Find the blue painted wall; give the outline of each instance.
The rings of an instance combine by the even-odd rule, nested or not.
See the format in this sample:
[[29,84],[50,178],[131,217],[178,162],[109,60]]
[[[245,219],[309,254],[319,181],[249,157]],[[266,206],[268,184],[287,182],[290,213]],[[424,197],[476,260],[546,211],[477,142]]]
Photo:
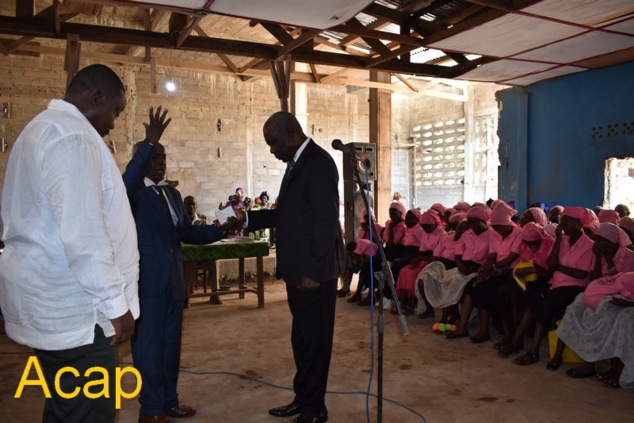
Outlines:
[[576,205],[591,208],[602,203],[604,195],[604,171],[606,157],[634,156],[634,61],[620,65],[571,75],[521,88],[509,89],[499,93],[502,108],[499,121],[498,134],[500,141],[500,198],[513,201],[520,212],[533,202],[541,201],[547,204]]

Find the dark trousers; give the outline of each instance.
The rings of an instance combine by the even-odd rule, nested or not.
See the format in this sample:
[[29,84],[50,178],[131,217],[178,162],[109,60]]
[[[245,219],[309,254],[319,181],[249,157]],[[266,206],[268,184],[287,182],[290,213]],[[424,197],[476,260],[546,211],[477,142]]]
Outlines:
[[[106,338],[100,326],[96,325],[94,343],[66,350],[50,351],[34,349],[36,355],[42,368],[44,376],[52,397],[46,399],[42,422],[47,423],[109,423],[115,421],[115,369],[118,360],[117,348],[109,345],[112,338]],[[105,377],[101,372],[94,372],[88,377],[83,376],[90,367],[102,367],[107,371],[109,383],[109,399],[104,395],[94,399],[87,398],[84,394],[83,387],[87,382],[101,380]],[[72,393],[79,387],[79,394],[73,398],[66,399],[59,396],[55,387],[55,380],[58,370],[68,366],[74,368],[79,372],[79,378],[67,371],[61,377],[59,383],[60,390],[65,393]],[[97,395],[104,389],[104,385],[100,383],[89,389],[90,393]]]
[[136,323],[136,329],[132,341],[132,350],[134,366],[140,373],[142,378],[142,386],[139,401],[145,413],[149,415],[160,415],[164,413],[164,409],[178,405],[177,386],[179,371],[184,300],[174,300],[170,287],[166,293],[157,297],[140,297],[141,316]]
[[333,342],[336,296],[336,280],[321,282],[319,289],[312,291],[304,292],[298,291],[295,285],[287,285],[288,304],[293,317],[291,339],[296,369],[296,373],[293,383],[295,395],[295,401],[301,405],[302,411],[317,413],[325,409],[325,397]]
[[558,318],[575,299],[579,293],[583,292],[585,288],[580,286],[564,286],[553,289],[546,289],[539,295],[534,296],[529,300],[528,304],[532,311],[536,321],[542,324],[546,329],[550,329],[552,323],[554,318]]
[[499,309],[496,302],[498,292],[504,285],[514,283],[515,282],[511,274],[507,272],[508,273],[489,277],[486,280],[474,285],[470,285],[468,289],[465,289],[471,296],[475,307],[481,310],[496,311]]

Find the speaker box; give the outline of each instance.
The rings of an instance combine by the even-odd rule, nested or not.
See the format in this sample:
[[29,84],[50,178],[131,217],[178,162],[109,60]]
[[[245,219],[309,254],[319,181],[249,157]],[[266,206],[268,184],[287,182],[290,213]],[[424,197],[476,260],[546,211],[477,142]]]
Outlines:
[[[344,206],[345,229],[345,242],[355,241],[357,233],[360,227],[360,219],[365,208],[362,196],[368,193],[364,189],[363,194],[359,189],[353,171],[353,164],[351,159],[347,155],[343,155]],[[370,206],[374,207],[374,201],[372,193],[374,182],[377,178],[376,159],[376,144],[372,143],[351,143],[358,157],[360,157],[368,168],[368,177],[370,196]],[[358,169],[362,184],[365,184],[366,175],[365,166],[357,161],[354,162]]]
[[[377,180],[377,172],[376,165],[377,159],[376,148],[376,144],[372,143],[350,143],[354,148],[356,155],[364,161],[365,165],[357,161],[357,165],[362,182],[365,181],[366,175],[366,171],[365,167],[367,166],[368,179],[371,181]],[[344,181],[351,181],[356,182],[354,175],[351,161],[348,157],[344,156],[343,169],[343,177]]]

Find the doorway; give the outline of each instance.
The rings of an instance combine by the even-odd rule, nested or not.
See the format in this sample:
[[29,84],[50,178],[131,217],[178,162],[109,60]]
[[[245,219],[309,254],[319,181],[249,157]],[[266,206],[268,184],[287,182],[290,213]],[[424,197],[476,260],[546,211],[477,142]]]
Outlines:
[[613,157],[606,160],[605,169],[605,182],[604,184],[605,190],[603,207],[607,209],[614,209],[615,205],[622,204],[628,206],[630,210],[634,210],[634,158],[630,157],[622,158]]

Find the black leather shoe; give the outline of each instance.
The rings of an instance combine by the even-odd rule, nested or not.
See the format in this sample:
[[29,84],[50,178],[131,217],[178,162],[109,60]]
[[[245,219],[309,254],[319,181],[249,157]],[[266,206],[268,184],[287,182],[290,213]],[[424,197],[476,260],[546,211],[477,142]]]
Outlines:
[[301,413],[298,417],[293,420],[292,423],[324,423],[328,421],[328,414],[326,409],[318,413],[311,413],[305,412]]
[[295,415],[301,413],[301,408],[299,404],[294,401],[292,403],[279,407],[271,409],[268,411],[270,415],[277,417],[287,417]]
[[141,409],[139,414],[138,423],[174,423],[174,421],[170,419],[165,415],[155,415],[157,416],[147,414]]
[[166,415],[173,418],[186,418],[191,417],[196,414],[195,408],[185,405],[179,405],[173,407],[164,409]]

